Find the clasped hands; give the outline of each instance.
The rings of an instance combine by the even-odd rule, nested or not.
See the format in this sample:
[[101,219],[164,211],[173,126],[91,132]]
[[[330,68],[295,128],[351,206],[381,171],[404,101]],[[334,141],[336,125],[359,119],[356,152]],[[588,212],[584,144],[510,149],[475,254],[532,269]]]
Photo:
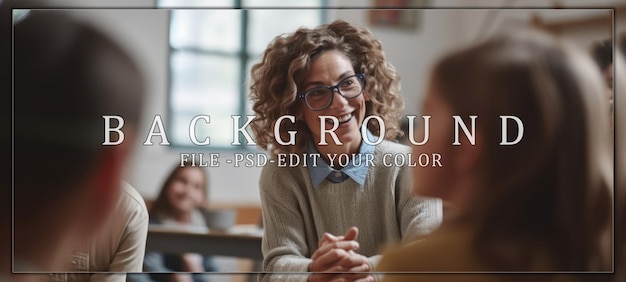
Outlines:
[[373,282],[374,278],[371,274],[367,273],[373,269],[366,257],[355,252],[359,249],[359,244],[356,240],[358,233],[358,228],[352,227],[342,236],[335,236],[326,232],[318,244],[318,248],[311,257],[312,261],[309,265],[309,271],[314,273],[309,276],[308,281],[312,282],[323,281],[334,281],[332,282],[344,281]]

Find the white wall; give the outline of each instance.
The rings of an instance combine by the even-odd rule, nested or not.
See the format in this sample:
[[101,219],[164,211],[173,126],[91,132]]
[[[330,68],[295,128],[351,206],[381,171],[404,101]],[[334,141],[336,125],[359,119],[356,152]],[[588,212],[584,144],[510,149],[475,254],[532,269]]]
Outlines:
[[[168,12],[164,10],[101,10],[77,10],[73,12],[79,16],[100,24],[126,47],[137,60],[146,74],[149,98],[147,102],[139,138],[136,142],[136,148],[128,168],[127,178],[145,198],[154,198],[167,173],[178,162],[181,151],[167,147],[141,145],[147,134],[153,115],[159,114],[165,117],[167,113],[168,47]],[[501,29],[513,29],[519,26],[527,26],[534,11],[524,10],[509,10],[497,12],[493,10],[432,9],[422,11],[422,17],[418,29],[413,31],[395,30],[387,28],[370,27],[375,36],[383,42],[383,46],[390,61],[395,65],[403,80],[402,86],[406,99],[406,113],[419,114],[420,100],[426,86],[429,69],[438,57],[451,50],[476,41],[480,34],[487,36]],[[209,169],[211,190],[210,197],[213,202],[259,203],[258,182],[261,168],[235,168],[231,165],[223,165],[219,167]],[[358,25],[367,26],[367,10],[336,10],[331,12],[331,18],[341,18]],[[83,7],[94,5],[101,7],[127,5],[135,7],[153,7],[154,0],[130,1],[106,1],[92,0],[81,2]],[[501,6],[512,1],[477,1],[436,1],[432,6],[436,8],[475,5],[490,6]],[[571,35],[582,45],[592,41],[604,39],[605,35],[592,31],[586,31],[581,34]],[[556,10],[539,12],[545,20],[561,17],[568,11]],[[337,0],[330,4],[347,7],[363,5],[361,1]],[[514,8],[523,5],[546,6],[543,2],[533,1],[513,1]],[[590,4],[597,5],[595,1],[562,1],[567,6]],[[70,0],[58,1],[54,3],[66,8],[79,2]],[[493,16],[494,21],[486,31],[482,30],[483,23],[488,16]],[[584,16],[595,11],[577,11],[566,16]],[[232,153],[221,152],[222,159],[233,159]],[[604,1],[611,4],[617,1]],[[625,25],[620,24],[621,32]]]
[[[608,13],[606,9],[580,9],[572,10],[554,9],[550,1],[538,0],[510,1],[504,0],[433,0],[429,9],[421,10],[422,19],[417,30],[410,31],[368,26],[366,10],[338,10],[332,13],[332,18],[340,18],[356,24],[369,27],[376,37],[382,41],[388,58],[396,67],[402,78],[402,86],[406,101],[406,114],[420,114],[420,100],[427,84],[429,70],[438,58],[447,52],[474,43],[495,34],[528,27],[534,14],[538,15],[545,21],[552,21],[579,18]],[[606,39],[610,36],[609,32],[600,32],[595,28],[580,28],[563,32],[562,36],[573,42],[581,48],[587,50],[592,43]],[[615,0],[596,1],[582,0],[565,0],[560,2],[566,7],[612,7],[620,2]],[[364,2],[353,0],[338,0],[330,2],[333,5],[347,7],[362,7]],[[616,19],[617,35],[626,32],[626,18]],[[463,7],[480,7],[486,9],[463,9]],[[513,9],[488,9],[498,7],[517,8]],[[520,7],[534,7],[543,9],[525,9]]]

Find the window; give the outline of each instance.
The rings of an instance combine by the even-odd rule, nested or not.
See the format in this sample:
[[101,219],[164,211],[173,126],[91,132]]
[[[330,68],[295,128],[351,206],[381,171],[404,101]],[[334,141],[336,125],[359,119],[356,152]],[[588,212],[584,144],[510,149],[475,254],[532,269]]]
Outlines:
[[210,136],[210,149],[246,149],[244,136],[239,137],[241,146],[232,146],[234,130],[232,116],[237,115],[242,116],[237,127],[242,126],[246,120],[245,115],[252,115],[252,110],[249,101],[249,71],[252,65],[257,62],[268,44],[275,36],[293,31],[302,26],[313,27],[323,23],[324,11],[312,7],[321,7],[323,0],[298,1],[299,6],[308,8],[288,9],[265,8],[261,9],[224,9],[230,7],[280,7],[277,1],[235,1],[210,1],[210,9],[188,9],[200,5],[199,1],[178,1],[170,0],[159,2],[159,6],[168,8],[183,7],[187,9],[173,9],[170,13],[170,65],[168,105],[168,120],[166,126],[171,136],[171,143],[175,146],[194,146],[189,135],[190,122],[196,115],[211,115],[208,125],[203,119],[196,122],[195,133],[199,142]]

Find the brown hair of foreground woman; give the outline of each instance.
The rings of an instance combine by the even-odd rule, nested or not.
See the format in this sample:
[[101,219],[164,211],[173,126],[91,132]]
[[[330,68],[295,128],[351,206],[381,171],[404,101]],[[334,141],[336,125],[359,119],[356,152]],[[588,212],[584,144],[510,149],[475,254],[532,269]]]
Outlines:
[[[447,55],[436,64],[432,73],[429,89],[424,99],[423,114],[432,116],[432,128],[454,115],[479,117],[476,126],[476,145],[453,146],[436,140],[450,140],[452,133],[447,131],[432,131],[430,143],[418,148],[421,152],[439,151],[449,165],[442,168],[414,168],[414,191],[417,195],[439,197],[451,204],[451,218],[425,240],[387,252],[379,266],[378,271],[479,271],[483,272],[500,271],[610,271],[612,262],[610,246],[612,177],[607,112],[609,107],[600,73],[587,55],[548,35],[529,31],[494,38],[478,45]],[[517,116],[524,122],[523,141],[513,146],[499,145],[501,134],[500,118],[503,114]],[[495,275],[468,276],[464,275],[431,275],[423,281],[468,281],[476,277],[482,281],[501,281],[502,277]],[[387,281],[409,279],[414,282],[422,276],[388,275]],[[506,278],[527,281],[530,276],[514,276]],[[509,136],[517,136],[516,130],[510,130]]]

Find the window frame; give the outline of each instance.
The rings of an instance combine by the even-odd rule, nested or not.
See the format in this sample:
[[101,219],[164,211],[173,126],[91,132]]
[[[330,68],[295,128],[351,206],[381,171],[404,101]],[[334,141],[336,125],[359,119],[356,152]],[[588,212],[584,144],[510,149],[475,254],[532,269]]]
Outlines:
[[[234,0],[234,9],[241,10],[240,26],[239,51],[235,52],[228,52],[217,50],[206,49],[199,47],[174,47],[171,41],[172,31],[172,18],[177,9],[175,8],[169,8],[168,15],[168,33],[167,37],[168,41],[168,60],[167,96],[167,109],[165,130],[169,132],[174,132],[174,114],[176,111],[172,102],[174,95],[173,83],[175,75],[172,62],[175,54],[191,54],[203,56],[215,56],[223,58],[232,58],[238,61],[238,70],[239,78],[237,82],[239,87],[239,103],[237,112],[232,114],[240,116],[238,127],[241,127],[245,123],[247,114],[248,90],[248,63],[253,56],[249,50],[249,12],[252,10],[260,10],[252,8],[242,8],[242,0]],[[254,145],[247,144],[246,140],[242,132],[238,132],[239,136],[240,145],[234,145],[230,144],[225,146],[212,144],[202,146],[190,144],[182,144],[172,139],[170,147],[174,149],[190,149],[198,151],[202,151],[207,148],[213,151],[221,151],[225,152],[240,151],[254,151],[259,149]],[[314,8],[319,11],[320,24],[326,23],[328,14],[325,8]],[[327,0],[319,0],[322,7],[325,7]],[[195,113],[195,115],[207,114],[211,113]]]

